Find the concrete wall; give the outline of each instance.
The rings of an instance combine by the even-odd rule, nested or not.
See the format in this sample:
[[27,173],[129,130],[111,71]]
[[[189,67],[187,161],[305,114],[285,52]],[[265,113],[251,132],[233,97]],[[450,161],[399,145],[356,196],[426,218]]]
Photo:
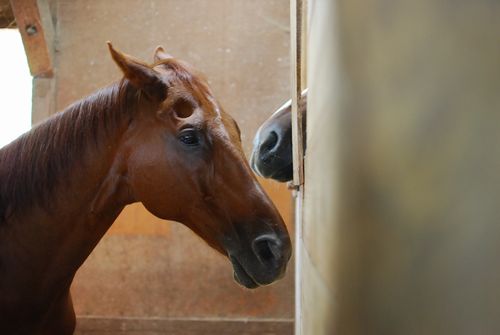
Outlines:
[[306,158],[304,245],[302,251],[302,334],[498,334],[500,330],[500,266],[500,212],[498,203],[500,191],[500,42],[500,3],[486,0],[452,1],[313,0],[311,4],[309,66],[308,146]]
[[[249,152],[253,135],[258,127],[274,109],[289,97],[289,5],[287,0],[268,1],[220,0],[214,1],[192,0],[179,1],[129,0],[96,1],[86,0],[72,1],[52,0],[51,5],[56,23],[55,79],[35,79],[34,117],[36,121],[120,77],[119,71],[110,58],[105,42],[110,39],[118,49],[151,62],[154,48],[161,43],[169,53],[189,62],[206,74],[216,95],[241,126],[245,150]],[[286,278],[272,286],[253,291],[243,289],[233,281],[231,265],[181,224],[157,220],[140,205],[132,205],[125,210],[77,274],[72,290],[77,315],[79,334],[98,334],[105,329],[107,334],[121,333],[134,334],[195,334],[232,334],[236,333],[259,334],[291,334],[293,326],[293,273],[289,270]],[[267,188],[287,222],[291,222],[291,195],[283,184],[266,183]]]

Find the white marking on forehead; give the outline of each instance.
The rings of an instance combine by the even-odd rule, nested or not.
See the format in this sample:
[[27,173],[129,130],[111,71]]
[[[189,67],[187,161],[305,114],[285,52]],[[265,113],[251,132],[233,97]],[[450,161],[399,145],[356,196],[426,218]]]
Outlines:
[[283,110],[291,106],[291,99],[286,102],[274,112],[271,116],[272,117],[274,116]]
[[[281,111],[291,106],[291,99],[287,101],[272,114],[270,118],[273,116],[274,116]],[[308,88],[307,88],[302,91],[301,96],[302,98],[307,94]]]

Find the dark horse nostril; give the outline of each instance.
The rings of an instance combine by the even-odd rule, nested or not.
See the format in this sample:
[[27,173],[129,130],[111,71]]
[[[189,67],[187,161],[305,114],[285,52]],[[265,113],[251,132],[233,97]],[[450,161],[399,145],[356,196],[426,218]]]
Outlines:
[[269,265],[278,266],[280,261],[282,257],[281,247],[281,243],[278,238],[272,235],[265,235],[257,238],[253,241],[252,247],[255,254],[262,264]]
[[277,146],[279,138],[277,133],[275,131],[271,131],[267,136],[263,142],[261,143],[260,150],[262,154],[266,154],[272,151]]

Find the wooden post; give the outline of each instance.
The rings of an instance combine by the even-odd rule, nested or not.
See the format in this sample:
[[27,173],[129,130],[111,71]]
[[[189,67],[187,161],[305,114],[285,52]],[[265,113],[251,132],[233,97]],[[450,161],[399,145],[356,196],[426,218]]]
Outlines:
[[303,59],[304,55],[303,34],[303,29],[305,26],[304,5],[307,0],[291,0],[290,7],[291,47],[291,65],[292,129],[293,167],[293,183],[295,195],[295,291],[295,335],[301,335],[301,324],[302,312],[301,301],[302,283],[301,279],[302,221],[302,212],[303,192],[304,170],[303,165],[304,159],[303,136],[304,132],[302,128],[302,112],[298,107],[300,102],[304,79],[302,76],[303,72]]
[[51,77],[53,73],[53,51],[54,29],[47,0],[11,0],[11,5],[17,25],[22,37],[31,73],[35,77]]
[[14,15],[13,15],[9,0],[0,0],[0,28],[16,28]]
[[292,122],[293,165],[294,174],[293,183],[297,187],[303,184],[303,158],[304,154],[303,143],[302,114],[298,109],[299,101],[303,89],[302,84],[302,58],[303,54],[302,37],[302,30],[304,17],[303,14],[303,0],[291,0],[290,12],[291,40],[291,72]]

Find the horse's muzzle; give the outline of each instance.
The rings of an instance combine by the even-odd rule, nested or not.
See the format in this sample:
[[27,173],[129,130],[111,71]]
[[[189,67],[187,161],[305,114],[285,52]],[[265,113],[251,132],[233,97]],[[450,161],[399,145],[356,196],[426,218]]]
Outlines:
[[233,266],[234,272],[234,277],[236,281],[247,288],[254,288],[270,284],[284,276],[288,262],[291,256],[292,250],[290,240],[288,235],[281,237],[273,233],[258,236],[251,243],[250,252],[231,254],[229,257]]
[[258,132],[255,137],[250,162],[252,168],[259,176],[266,178],[270,178],[282,182],[290,181],[293,176],[292,151],[291,142],[291,133],[289,128],[285,133],[277,126],[273,127],[268,127]]

